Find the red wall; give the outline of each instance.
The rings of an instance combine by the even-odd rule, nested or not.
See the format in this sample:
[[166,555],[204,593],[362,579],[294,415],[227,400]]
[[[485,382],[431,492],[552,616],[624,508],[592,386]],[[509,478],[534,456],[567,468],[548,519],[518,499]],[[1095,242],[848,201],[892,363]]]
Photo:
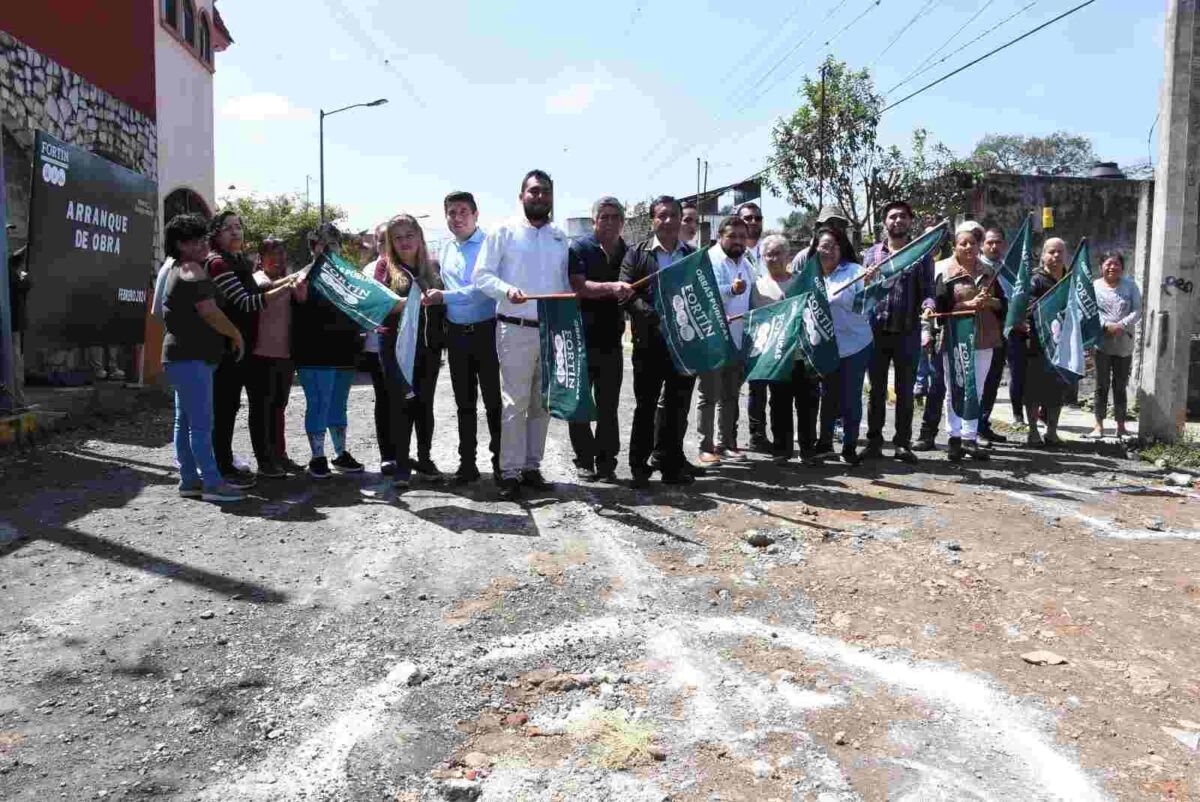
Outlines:
[[0,0],[0,28],[146,115],[153,121],[156,115],[155,67],[154,48],[158,0]]

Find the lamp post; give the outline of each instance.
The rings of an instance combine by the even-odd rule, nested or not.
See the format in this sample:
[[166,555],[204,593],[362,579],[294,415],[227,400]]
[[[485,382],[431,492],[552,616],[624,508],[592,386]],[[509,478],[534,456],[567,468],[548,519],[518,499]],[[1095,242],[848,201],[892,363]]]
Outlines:
[[324,165],[324,144],[323,140],[324,118],[351,109],[361,107],[374,107],[383,105],[388,102],[386,98],[381,98],[370,102],[354,104],[326,112],[322,108],[319,112],[319,131],[320,165],[319,169],[320,201],[319,219],[321,223],[325,223]]

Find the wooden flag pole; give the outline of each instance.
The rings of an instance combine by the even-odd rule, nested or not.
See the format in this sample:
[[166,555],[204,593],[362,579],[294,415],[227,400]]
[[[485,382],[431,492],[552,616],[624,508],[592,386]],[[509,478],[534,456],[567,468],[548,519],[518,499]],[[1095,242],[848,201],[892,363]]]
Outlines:
[[549,293],[545,294],[526,295],[525,298],[528,301],[551,300],[566,300],[575,299],[578,297],[576,293]]
[[942,222],[922,233],[921,237],[918,237],[900,249],[893,253],[889,254],[887,258],[881,262],[865,270],[848,283],[843,286],[829,296],[830,300],[836,297],[842,292],[852,287],[867,274],[870,270],[875,269],[881,272],[885,265],[910,248],[922,237],[931,232],[939,228],[948,228],[950,223],[949,219],[944,219]]
[[1031,319],[1035,309],[1042,299],[1055,291],[1059,285],[1069,280],[1073,276],[1075,259],[1079,249],[1088,242],[1085,236],[1080,241],[1067,266],[1064,270],[1064,275],[1046,292],[1035,300],[1030,306],[1028,315]]
[[979,310],[963,310],[963,311],[943,313],[932,313],[925,317],[936,319],[973,316],[977,314]]

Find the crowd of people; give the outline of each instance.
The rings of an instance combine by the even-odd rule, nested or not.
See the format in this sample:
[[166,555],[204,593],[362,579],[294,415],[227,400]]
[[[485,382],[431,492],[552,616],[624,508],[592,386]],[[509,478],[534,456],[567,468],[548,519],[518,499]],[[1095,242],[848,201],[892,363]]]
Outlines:
[[[365,330],[307,282],[309,271],[287,264],[284,243],[268,236],[258,249],[258,271],[244,251],[244,231],[236,214],[225,210],[210,221],[184,214],[168,222],[164,235],[167,256],[155,288],[154,311],[164,322],[163,368],[175,394],[175,443],[183,497],[235,501],[257,481],[304,473],[316,480],[365,468],[347,449],[348,397],[357,369],[371,374],[380,471],[401,491],[415,480],[467,484],[478,481],[478,404],[483,399],[492,472],[500,498],[510,500],[551,487],[540,471],[550,416],[543,402],[537,296],[574,293],[579,300],[596,420],[568,424],[578,479],[615,484],[621,446],[619,402],[625,371],[625,332],[630,330],[634,406],[626,454],[633,488],[646,488],[656,472],[667,485],[685,485],[724,463],[746,460],[738,434],[745,365],[739,360],[695,377],[677,367],[660,328],[653,275],[696,251],[700,210],[663,195],[650,204],[651,236],[638,244],[624,242],[625,209],[615,197],[601,197],[592,207],[593,233],[571,240],[552,220],[554,183],[544,171],[532,170],[520,182],[521,214],[485,232],[478,225],[479,210],[471,192],[451,192],[442,203],[450,238],[434,258],[418,219],[401,213],[374,229],[377,254],[360,268],[400,298],[381,327]],[[792,257],[786,237],[764,233],[761,207],[749,202],[721,221],[708,251],[734,343],[741,345],[744,313],[782,300],[811,255],[815,255],[826,287],[839,359],[836,371],[818,376],[798,357],[788,382],[750,382],[747,394],[748,446],[782,464],[797,457],[807,466],[839,455],[848,467],[883,457],[890,377],[895,400],[891,457],[915,464],[918,451],[932,451],[945,409],[949,460],[988,460],[988,447],[1007,440],[990,422],[1006,363],[1014,417],[1028,426],[1027,446],[1054,447],[1067,382],[1043,358],[1032,320],[1004,334],[1007,301],[998,272],[1007,247],[1004,230],[969,221],[957,227],[945,259],[928,258],[871,296],[856,291],[880,279],[880,266],[913,240],[914,210],[898,199],[883,209],[883,235],[860,256],[848,235],[849,220],[836,208],[821,209],[810,244]],[[1129,363],[1141,301],[1119,253],[1106,254],[1095,288],[1105,331],[1096,355],[1096,431],[1102,436],[1110,386],[1118,434],[1124,434]],[[947,396],[948,359],[943,321],[953,314],[975,315],[976,419],[962,419]],[[447,478],[432,459],[434,402],[445,353],[457,412],[458,466]],[[304,391],[308,463],[301,466],[288,455],[283,418],[296,375]],[[1066,243],[1049,237],[1031,279],[1033,299],[1052,289],[1066,269]],[[411,370],[402,370],[395,355],[401,317],[410,293],[420,293],[417,345]],[[256,472],[235,464],[232,440],[244,389]],[[313,261],[341,246],[341,234],[328,223],[307,236]],[[684,454],[688,421],[697,384],[696,463]],[[859,450],[864,385],[869,376],[865,448]],[[926,397],[919,437],[912,441],[916,398]]]

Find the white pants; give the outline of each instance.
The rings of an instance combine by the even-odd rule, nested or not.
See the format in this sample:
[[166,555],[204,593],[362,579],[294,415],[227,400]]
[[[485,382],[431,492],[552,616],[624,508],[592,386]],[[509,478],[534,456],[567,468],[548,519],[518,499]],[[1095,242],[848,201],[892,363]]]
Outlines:
[[519,326],[499,321],[497,325],[496,345],[499,364],[502,410],[499,464],[502,478],[508,479],[519,478],[523,470],[539,470],[545,444],[549,421],[549,414],[543,407],[541,391],[540,350],[539,329]]
[[[959,417],[953,409],[951,384],[952,371],[949,352],[942,354],[946,390],[947,430],[949,437],[960,437],[969,441],[976,441],[978,436],[978,419],[965,420]],[[976,349],[975,354],[976,400],[981,401],[992,358],[992,349]]]

